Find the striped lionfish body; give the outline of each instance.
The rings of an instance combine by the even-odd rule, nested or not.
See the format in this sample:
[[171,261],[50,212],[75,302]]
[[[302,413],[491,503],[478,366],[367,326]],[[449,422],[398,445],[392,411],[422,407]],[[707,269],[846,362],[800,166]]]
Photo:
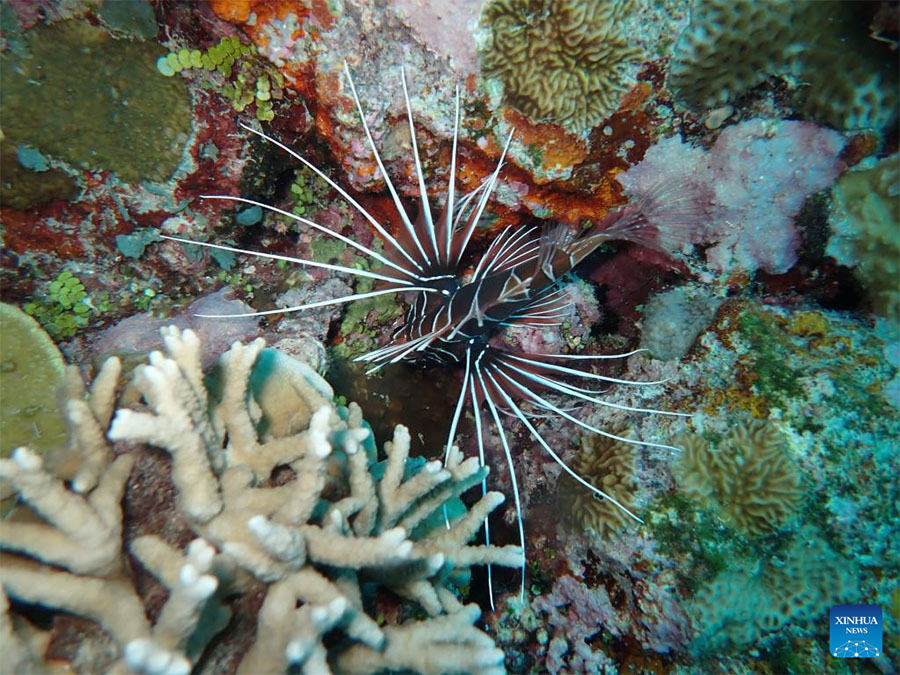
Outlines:
[[377,150],[347,65],[346,78],[374,157],[403,225],[392,234],[345,190],[307,160],[277,140],[250,127],[244,128],[283,149],[325,181],[368,221],[384,245],[381,253],[301,216],[250,199],[222,194],[205,197],[251,204],[298,221],[357,250],[374,262],[371,271],[194,241],[190,243],[332,270],[377,281],[373,290],[284,309],[258,311],[253,316],[318,308],[385,294],[404,294],[410,306],[390,342],[356,359],[371,364],[370,373],[399,360],[453,364],[462,370],[462,383],[448,431],[445,455],[449,456],[463,412],[468,407],[474,419],[480,462],[485,464],[485,425],[493,425],[499,437],[509,469],[521,547],[525,547],[521,506],[509,439],[500,414],[516,417],[538,443],[578,482],[638,520],[626,507],[576,474],[544,439],[532,420],[537,412],[560,416],[591,432],[630,443],[668,449],[672,446],[624,438],[590,425],[546,398],[549,391],[589,403],[638,413],[685,414],[626,406],[602,399],[597,390],[571,382],[580,379],[590,384],[651,386],[662,382],[631,382],[572,367],[584,361],[625,358],[637,352],[595,356],[531,354],[513,350],[497,339],[509,326],[553,327],[560,324],[571,301],[564,286],[565,275],[604,241],[623,239],[653,245],[660,239],[647,215],[660,211],[668,195],[663,192],[614,213],[576,237],[567,226],[506,228],[494,239],[469,274],[466,250],[496,186],[513,133],[508,136],[495,170],[473,191],[457,199],[455,181],[461,100],[456,90],[454,135],[446,198],[439,216],[432,212],[421,166],[405,77],[403,87],[421,202],[416,220],[410,220]]

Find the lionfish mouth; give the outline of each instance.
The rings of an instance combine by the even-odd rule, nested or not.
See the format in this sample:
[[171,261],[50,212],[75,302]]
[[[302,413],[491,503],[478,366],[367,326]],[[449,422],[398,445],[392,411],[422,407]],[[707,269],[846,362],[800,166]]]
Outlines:
[[[420,199],[420,211],[415,223],[410,219],[382,161],[369,128],[349,68],[344,64],[345,75],[370,148],[403,225],[396,237],[344,189],[321,170],[282,142],[245,124],[240,126],[282,149],[322,179],[370,224],[384,245],[382,254],[305,217],[254,200],[232,195],[203,195],[205,199],[218,199],[255,206],[294,220],[345,244],[371,260],[378,272],[164,235],[165,239],[329,270],[377,281],[376,289],[287,308],[228,315],[199,315],[212,318],[257,316],[302,311],[389,294],[413,294],[402,324],[388,343],[355,359],[371,364],[370,373],[397,361],[430,361],[463,368],[462,382],[447,436],[445,462],[450,457],[463,411],[468,409],[474,419],[479,461],[484,467],[486,428],[490,423],[498,435],[508,467],[523,557],[521,594],[524,598],[525,540],[521,503],[509,438],[500,413],[517,418],[535,440],[573,479],[638,522],[640,518],[609,494],[590,484],[569,467],[544,439],[532,420],[551,413],[594,433],[625,443],[674,450],[675,446],[623,437],[589,424],[547,399],[548,391],[588,403],[634,413],[691,416],[686,413],[634,407],[605,400],[598,391],[568,382],[580,379],[609,385],[648,386],[663,384],[666,380],[637,382],[605,376],[562,364],[626,358],[643,350],[611,355],[534,354],[514,351],[491,339],[513,325],[549,328],[560,324],[570,304],[562,277],[603,242],[618,238],[646,244],[650,227],[639,206],[626,208],[575,238],[566,226],[505,228],[476,263],[474,272],[464,275],[463,263],[469,243],[497,184],[514,131],[509,133],[494,171],[474,191],[457,198],[455,180],[460,121],[460,91],[456,88],[454,133],[448,184],[442,212],[434,218],[421,165],[405,73],[402,82]],[[490,541],[488,522],[484,522],[486,543]]]

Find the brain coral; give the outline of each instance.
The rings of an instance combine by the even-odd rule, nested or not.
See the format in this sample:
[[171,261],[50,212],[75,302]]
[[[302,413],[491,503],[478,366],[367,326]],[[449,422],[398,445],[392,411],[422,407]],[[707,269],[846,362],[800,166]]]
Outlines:
[[577,130],[590,128],[615,111],[621,94],[629,88],[629,67],[641,60],[641,51],[628,40],[622,28],[622,20],[633,8],[633,0],[594,0],[589,2],[537,0],[494,0],[485,9],[482,19],[492,30],[491,39],[482,54],[482,68],[485,75],[503,80],[505,102],[535,119],[552,121]]
[[[636,485],[634,478],[634,445],[598,435],[582,436],[582,451],[572,463],[571,468],[591,484],[616,499],[627,508],[631,509]],[[582,530],[592,530],[602,537],[621,529],[630,518],[622,510],[610,502],[599,497],[577,482],[567,474],[562,474],[557,484],[557,496],[566,523]],[[628,429],[615,431],[616,435],[634,438],[634,432]]]
[[800,470],[787,454],[784,437],[776,428],[764,421],[753,420],[736,428],[727,439],[720,444],[716,451],[711,451],[703,438],[693,435],[682,436],[679,440],[685,452],[673,468],[676,478],[686,492],[708,503],[717,503],[721,508],[724,519],[745,533],[756,536],[771,532],[785,523],[796,513],[803,499]]
[[881,160],[871,167],[846,173],[839,181],[833,192],[833,210],[829,221],[833,232],[826,251],[842,265],[855,267],[859,278],[866,287],[876,311],[897,321],[900,310],[900,291],[896,280],[900,277],[900,243],[897,235],[900,230],[897,202],[900,191],[900,154],[895,154]]
[[779,75],[804,84],[797,88],[796,104],[812,117],[842,129],[888,126],[896,117],[898,69],[897,63],[885,46],[869,38],[867,3],[772,0],[762,3],[745,0],[694,0],[690,25],[680,37],[675,47],[669,75],[669,86],[681,101],[695,110],[721,105],[773,76]]

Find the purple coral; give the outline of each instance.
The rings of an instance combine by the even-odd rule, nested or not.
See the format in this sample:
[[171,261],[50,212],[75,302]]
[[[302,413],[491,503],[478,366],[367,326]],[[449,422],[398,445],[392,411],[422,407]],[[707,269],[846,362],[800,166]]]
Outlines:
[[[794,219],[809,195],[830,186],[844,167],[838,156],[844,144],[841,133],[807,122],[767,120],[756,118],[725,128],[708,152],[684,142],[678,137],[666,138],[649,148],[642,162],[617,177],[633,198],[641,198],[662,182],[674,182],[681,187],[683,200],[693,200],[706,215],[708,226],[692,236],[692,242],[716,244],[705,252],[709,266],[719,273],[765,271],[778,274],[788,271],[796,262],[800,238]],[[664,231],[667,223],[652,223]]]

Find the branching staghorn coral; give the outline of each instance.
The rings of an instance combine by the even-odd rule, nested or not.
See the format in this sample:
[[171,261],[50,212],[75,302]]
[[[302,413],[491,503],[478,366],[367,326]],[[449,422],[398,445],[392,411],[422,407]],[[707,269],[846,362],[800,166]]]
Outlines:
[[[582,450],[572,463],[572,468],[587,481],[612,496],[629,509],[633,508],[633,498],[636,487],[634,476],[635,452],[632,444],[597,435],[582,436]],[[588,490],[566,474],[562,474],[557,484],[557,493],[564,519],[571,525],[584,530],[592,530],[602,537],[621,530],[629,520],[628,516],[619,508]],[[613,432],[618,436],[634,438],[636,434],[630,429],[618,429]]]
[[[0,546],[25,555],[4,554],[0,581],[10,597],[85,616],[100,623],[119,647],[119,667],[138,672],[188,672],[204,649],[187,650],[188,639],[201,633],[200,614],[220,585],[237,594],[249,588],[249,573],[269,585],[258,619],[258,639],[241,661],[240,672],[372,672],[385,667],[426,671],[492,672],[501,668],[503,657],[490,638],[471,625],[480,613],[475,605],[464,607],[449,586],[474,564],[522,565],[519,547],[466,546],[503,495],[488,492],[461,518],[451,520],[449,529],[434,515],[466,489],[482,481],[487,472],[475,458],[464,461],[457,451],[445,468],[433,461],[415,470],[408,460],[409,432],[397,426],[382,472],[373,475],[370,434],[356,405],[340,411],[330,403],[330,388],[309,369],[279,367],[273,390],[259,395],[261,407],[247,389],[264,343],[236,344],[220,360],[220,396],[210,396],[201,368],[197,335],[172,328],[164,330],[165,353],[152,353],[149,364],[138,369],[122,400],[141,394],[147,409],[119,408],[107,433],[110,440],[154,444],[170,453],[179,510],[199,538],[184,553],[157,536],[148,534],[131,541],[130,552],[170,590],[169,599],[152,627],[123,569],[121,497],[135,454],[115,454],[103,436],[115,402],[118,361],[108,360],[86,400],[71,386],[67,409],[83,462],[71,490],[41,466],[40,460],[24,448],[0,465],[0,474],[47,523],[4,523]],[[375,582],[420,605],[431,618],[382,628],[364,610],[363,582]],[[264,400],[299,395],[313,413],[301,430],[260,437],[256,426],[269,412]],[[294,479],[271,487],[260,486],[276,467],[290,466]],[[348,638],[336,648],[321,637],[336,628]],[[34,557],[54,566],[39,565]]]
[[[88,617],[101,625],[122,648],[114,671],[188,673],[191,663],[180,653],[195,628],[201,610],[218,585],[217,578],[208,574],[215,552],[201,540],[196,540],[185,555],[174,550],[160,556],[160,549],[169,546],[148,536],[136,539],[130,552],[169,589],[169,597],[154,625],[149,624],[141,601],[127,577],[122,546],[122,514],[120,503],[135,457],[127,453],[114,457],[102,436],[113,411],[115,386],[121,365],[116,357],[107,361],[86,398],[77,371],[68,370],[65,412],[70,428],[70,446],[83,457],[81,468],[72,481],[72,489],[45,468],[41,458],[22,446],[8,459],[0,460],[0,479],[9,483],[22,500],[46,521],[40,524],[21,518],[4,521],[0,533],[0,581],[6,594],[17,600]],[[15,668],[32,669],[31,654],[17,648]]]
[[802,503],[804,494],[800,469],[787,454],[784,436],[772,425],[761,420],[752,420],[735,428],[728,438],[713,451],[703,438],[695,435],[684,435],[678,438],[685,452],[673,466],[673,472],[684,490],[689,494],[709,504],[718,504],[726,521],[747,534],[758,536],[776,530],[794,517]]
[[622,18],[634,8],[632,0],[592,0],[586,3],[567,0],[557,3],[540,0],[493,0],[485,10],[481,21],[492,30],[491,40],[482,54],[482,67],[485,75],[503,80],[505,102],[539,121],[548,120],[578,130],[589,129],[615,111],[622,93],[628,89],[627,69],[641,59],[641,52],[626,35],[621,26]]

